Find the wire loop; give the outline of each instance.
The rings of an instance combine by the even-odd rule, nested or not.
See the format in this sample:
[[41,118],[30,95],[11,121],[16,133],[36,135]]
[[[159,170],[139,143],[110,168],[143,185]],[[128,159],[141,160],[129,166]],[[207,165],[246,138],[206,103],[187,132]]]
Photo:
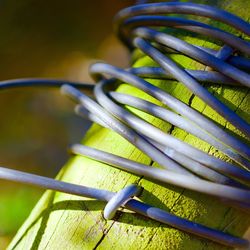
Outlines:
[[[161,185],[166,184],[174,185],[213,196],[230,206],[240,209],[248,213],[250,212],[250,147],[240,136],[236,136],[226,131],[217,124],[202,114],[165,91],[150,83],[147,79],[166,79],[175,80],[179,82],[233,125],[248,141],[250,137],[250,124],[207,90],[203,83],[218,84],[240,87],[247,92],[250,87],[250,59],[250,43],[234,34],[201,22],[181,17],[170,17],[166,14],[185,14],[193,16],[204,17],[219,21],[240,32],[250,36],[250,25],[239,17],[225,11],[210,6],[190,3],[171,2],[166,3],[143,4],[124,9],[117,14],[115,28],[118,35],[125,44],[131,49],[136,48],[152,59],[159,66],[122,69],[103,63],[97,63],[91,66],[90,73],[97,84],[93,85],[49,79],[19,79],[0,82],[0,90],[12,87],[35,86],[61,86],[61,92],[74,100],[78,104],[74,111],[79,115],[118,133],[160,165],[163,169],[155,168],[99,150],[76,144],[70,148],[70,153],[91,158],[117,168],[151,180]],[[118,208],[122,206],[157,221],[227,246],[236,247],[247,247],[248,241],[179,217],[130,197],[141,194],[142,187],[131,185],[116,193],[105,190],[91,188],[63,182],[44,177],[0,167],[0,178],[30,184],[49,189],[102,200],[107,202],[104,212],[104,218],[112,219]],[[216,148],[231,160],[225,161],[203,151],[161,130],[127,110],[124,106],[128,106],[138,109],[161,119],[195,136]],[[168,32],[169,28],[183,30],[211,38],[223,45],[217,50],[188,43]],[[160,106],[153,103],[131,95],[115,92],[119,86],[124,82],[138,88],[161,102],[164,106]],[[205,65],[204,71],[181,68],[176,62],[171,59],[171,54],[178,54],[186,56]],[[95,101],[75,88],[82,88],[86,90],[94,90]]]
[[115,215],[116,212],[119,208],[120,207],[127,203],[128,200],[135,196],[139,196],[140,195],[142,191],[142,187],[135,185],[129,185],[115,194],[108,202],[105,207],[103,212],[104,218],[108,220],[112,219]]

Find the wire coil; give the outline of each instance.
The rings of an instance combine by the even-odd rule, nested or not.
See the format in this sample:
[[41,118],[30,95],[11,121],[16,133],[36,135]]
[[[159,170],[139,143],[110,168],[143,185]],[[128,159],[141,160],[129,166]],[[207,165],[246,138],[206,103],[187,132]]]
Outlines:
[[[214,83],[245,87],[246,91],[250,86],[250,76],[248,72],[250,68],[250,43],[228,32],[201,22],[181,17],[170,17],[165,14],[184,14],[205,17],[222,22],[250,36],[250,25],[240,18],[227,12],[210,6],[187,3],[172,2],[166,3],[144,4],[130,7],[119,12],[116,17],[115,28],[119,37],[130,49],[137,48],[156,62],[161,67],[143,67],[124,70],[104,63],[93,64],[90,68],[90,74],[98,83],[94,88],[95,101],[75,88],[91,89],[93,85],[61,81],[38,79],[20,79],[0,82],[0,89],[22,86],[62,86],[61,91],[78,103],[75,112],[86,118],[118,133],[163,167],[163,169],[154,168],[105,152],[82,145],[73,145],[70,150],[73,154],[82,155],[110,165],[117,168],[149,179],[156,182],[166,183],[214,196],[224,203],[250,213],[250,147],[243,140],[229,133],[200,113],[166,92],[144,80],[148,78],[155,79],[171,79],[180,82],[230,123],[249,139],[250,135],[250,124],[210,93],[201,83]],[[140,194],[142,188],[135,185],[131,185],[117,193],[80,186],[4,168],[0,168],[0,178],[27,183],[63,192],[104,200],[108,202],[104,212],[104,217],[109,220],[114,216],[115,212],[121,205],[148,217],[180,229],[231,247],[247,247],[247,241],[181,218],[145,204],[131,198]],[[161,119],[197,137],[213,146],[230,158],[232,162],[226,162],[192,146],[159,129],[125,109],[124,104],[143,111]],[[167,33],[167,27],[189,31],[203,36],[207,36],[224,44],[218,51],[202,47],[195,46]],[[121,93],[115,92],[118,86],[124,82],[140,89],[165,104],[167,108],[162,107],[137,97]],[[169,57],[170,53],[181,54],[189,57],[215,70],[195,70],[183,69]]]

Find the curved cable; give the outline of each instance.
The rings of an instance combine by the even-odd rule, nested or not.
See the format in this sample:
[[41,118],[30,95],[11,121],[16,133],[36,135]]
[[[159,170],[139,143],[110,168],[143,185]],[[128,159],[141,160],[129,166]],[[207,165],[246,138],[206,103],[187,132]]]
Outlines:
[[[202,114],[165,91],[151,84],[147,79],[168,79],[178,81],[230,123],[248,139],[250,138],[250,124],[207,90],[207,84],[222,84],[244,89],[248,93],[250,86],[250,61],[248,57],[250,53],[250,43],[232,33],[196,20],[187,19],[182,16],[169,17],[168,14],[186,14],[195,18],[195,16],[209,18],[225,24],[236,32],[250,36],[250,25],[239,17],[225,11],[206,5],[187,3],[173,2],[166,3],[142,4],[127,8],[119,12],[116,17],[115,29],[119,37],[130,49],[137,48],[144,55],[148,56],[159,66],[132,68],[124,70],[104,63],[97,63],[91,66],[90,73],[97,84],[86,84],[54,79],[14,79],[0,82],[0,90],[16,87],[41,86],[54,86],[61,87],[62,92],[78,103],[75,110],[77,114],[86,118],[118,133],[160,165],[163,169],[155,168],[108,153],[81,145],[74,145],[70,148],[70,152],[77,155],[91,158],[117,168],[148,179],[161,185],[168,184],[174,185],[213,196],[228,205],[250,213],[250,147],[242,138],[226,131],[217,124]],[[190,221],[171,214],[132,198],[139,195],[141,188],[135,185],[128,186],[117,193],[71,184],[48,178],[0,167],[0,178],[30,184],[49,189],[101,200],[107,202],[104,214],[105,219],[111,219],[119,207],[124,207],[160,222],[170,225],[179,229],[231,247],[244,247],[248,246],[248,241]],[[133,107],[163,120],[189,133],[206,142],[228,157],[229,161],[225,161],[207,153],[157,128],[145,120],[140,118],[126,108],[126,106]],[[174,35],[173,29],[197,34],[203,37],[210,37],[220,48],[216,50],[187,43]],[[126,83],[136,87],[160,101],[161,106],[131,95],[115,92],[121,83]],[[171,54],[181,54],[206,66],[205,70],[193,70],[180,67],[176,62],[171,59]],[[81,88],[94,94],[95,101],[75,88]]]

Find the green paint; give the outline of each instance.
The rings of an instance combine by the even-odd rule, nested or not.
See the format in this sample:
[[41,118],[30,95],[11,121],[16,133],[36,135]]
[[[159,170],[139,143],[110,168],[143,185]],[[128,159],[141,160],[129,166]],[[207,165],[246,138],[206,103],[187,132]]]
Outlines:
[[[25,223],[21,228],[12,242],[8,249],[97,249],[187,249],[194,250],[207,249],[211,250],[228,248],[190,235],[132,213],[119,213],[114,221],[104,221],[101,212],[104,207],[104,203],[86,198],[80,198],[75,196],[47,191],[43,196]],[[140,199],[148,203],[164,209],[177,215],[235,235],[242,236],[248,227],[250,222],[245,214],[223,205],[213,198],[204,195],[168,185],[163,187],[146,180],[121,171],[95,161],[82,157],[72,157],[70,161],[64,166],[58,178],[69,182],[116,191],[131,183],[137,182],[145,188]],[[118,135],[95,124],[88,132],[83,141],[84,144],[147,164],[151,164],[151,160],[132,145]],[[240,133],[236,130],[197,97],[192,98],[192,93],[181,84],[174,81],[148,80],[153,84],[157,85],[186,103],[191,103],[191,106],[235,133]],[[235,88],[215,85],[208,87],[211,91],[243,117],[249,121],[250,105],[250,95],[246,88]],[[196,1],[210,3],[235,13],[247,20],[250,6],[246,1],[229,1]],[[175,127],[171,134],[195,146],[222,158],[227,160],[225,156],[207,144]],[[166,132],[170,129],[171,125],[135,109],[127,108]],[[176,55],[171,57],[186,68],[195,69],[204,69],[204,66],[184,56]],[[124,84],[119,87],[118,91],[135,95],[159,104],[155,99],[133,87]],[[186,36],[180,33],[182,38],[195,44],[215,48],[218,46],[198,36],[194,37]],[[136,60],[133,67],[152,65],[156,64],[150,59],[136,51],[133,57]],[[153,167],[159,167],[154,162]]]

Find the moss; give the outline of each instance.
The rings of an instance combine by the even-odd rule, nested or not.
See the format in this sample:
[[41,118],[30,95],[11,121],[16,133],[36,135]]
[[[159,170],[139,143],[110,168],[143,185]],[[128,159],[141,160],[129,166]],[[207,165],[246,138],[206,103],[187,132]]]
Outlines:
[[[59,193],[55,195],[51,192],[46,192],[33,212],[14,239],[9,249],[19,248],[24,249],[36,248],[45,249],[146,249],[166,249],[170,250],[183,249],[207,249],[211,250],[228,248],[199,238],[135,214],[126,212],[119,213],[114,221],[106,221],[102,218],[101,211],[105,205],[101,202]],[[74,157],[63,169],[64,173],[60,178],[66,181],[110,190],[117,191],[130,183],[137,182],[145,188],[140,199],[148,203],[164,209],[174,214],[232,234],[242,236],[249,225],[249,219],[242,213],[219,203],[216,199],[197,193],[168,185],[163,187],[146,180],[121,171],[95,161],[82,157]],[[151,164],[151,160],[120,136],[95,124],[90,130],[83,141],[84,144],[135,160],[147,164]],[[226,121],[197,97],[193,97],[192,93],[180,83],[175,81],[151,80],[151,83],[160,87],[228,129],[237,134],[240,134],[234,127],[229,125]],[[244,88],[236,88],[216,85],[208,89],[243,117],[249,119],[250,99],[249,91]],[[197,147],[220,157],[225,157],[207,144],[179,129],[174,127],[173,135]],[[214,3],[247,19],[250,7],[245,1],[231,1],[213,1]],[[166,132],[170,129],[170,125],[145,113],[130,108],[130,110]],[[173,55],[172,58],[184,67],[192,69],[204,69],[204,66],[182,55]],[[118,91],[132,94],[159,104],[158,101],[133,87],[124,84],[119,87]],[[145,66],[154,66],[155,64],[151,59],[137,52],[134,67]],[[218,45],[198,37],[183,36],[182,38],[195,44],[214,48]],[[156,163],[152,163],[154,167],[159,167]]]

